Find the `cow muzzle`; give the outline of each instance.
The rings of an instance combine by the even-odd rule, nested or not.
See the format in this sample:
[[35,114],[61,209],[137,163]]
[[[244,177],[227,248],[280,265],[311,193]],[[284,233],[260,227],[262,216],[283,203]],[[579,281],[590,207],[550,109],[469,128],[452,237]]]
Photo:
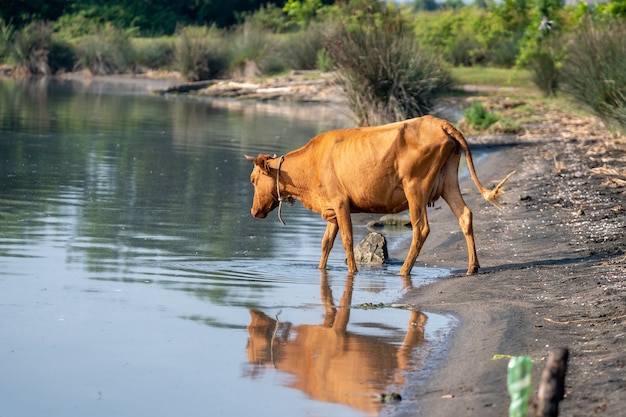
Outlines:
[[267,217],[267,213],[263,211],[253,208],[251,210],[251,215],[255,218],[265,218]]

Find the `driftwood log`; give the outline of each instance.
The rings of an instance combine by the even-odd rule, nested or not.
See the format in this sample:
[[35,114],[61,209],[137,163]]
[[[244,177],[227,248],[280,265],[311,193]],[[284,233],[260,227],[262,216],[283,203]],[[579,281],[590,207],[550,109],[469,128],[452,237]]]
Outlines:
[[569,353],[568,348],[558,348],[552,350],[549,355],[546,365],[542,373],[537,397],[533,407],[533,417],[558,417],[558,412],[559,402],[564,398],[565,384],[565,378]]
[[178,93],[186,93],[206,88],[216,83],[216,80],[208,80],[204,81],[191,82],[175,85],[163,90],[156,91],[156,93],[161,95],[165,94]]

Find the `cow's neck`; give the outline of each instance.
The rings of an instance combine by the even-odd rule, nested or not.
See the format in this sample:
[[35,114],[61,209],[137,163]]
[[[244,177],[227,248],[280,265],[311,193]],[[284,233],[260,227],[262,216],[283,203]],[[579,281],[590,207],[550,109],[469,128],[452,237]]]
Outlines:
[[302,175],[307,171],[307,163],[301,159],[298,152],[294,151],[285,155],[281,158],[277,158],[275,166],[278,184],[279,197],[282,198],[292,197],[299,200],[302,200],[306,187],[302,187],[301,184],[303,178]]

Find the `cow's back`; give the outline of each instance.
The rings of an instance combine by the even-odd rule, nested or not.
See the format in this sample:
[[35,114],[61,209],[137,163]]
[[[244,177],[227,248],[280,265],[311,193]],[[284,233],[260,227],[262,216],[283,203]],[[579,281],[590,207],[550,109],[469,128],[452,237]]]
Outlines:
[[455,142],[440,128],[443,120],[427,116],[381,126],[337,130],[325,133],[313,139],[309,145],[314,153],[316,176],[318,180],[320,192],[331,198],[341,195],[349,199],[355,211],[384,212],[397,212],[407,208],[405,195],[402,187],[407,177],[426,177],[430,171],[440,169]]

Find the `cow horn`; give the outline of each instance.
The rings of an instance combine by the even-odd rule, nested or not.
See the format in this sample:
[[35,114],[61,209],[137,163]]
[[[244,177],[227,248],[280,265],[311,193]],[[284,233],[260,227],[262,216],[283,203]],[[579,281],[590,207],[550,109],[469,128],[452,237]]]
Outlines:
[[256,158],[251,156],[247,155],[244,154],[244,157],[248,160],[252,162],[255,162],[256,160]]

